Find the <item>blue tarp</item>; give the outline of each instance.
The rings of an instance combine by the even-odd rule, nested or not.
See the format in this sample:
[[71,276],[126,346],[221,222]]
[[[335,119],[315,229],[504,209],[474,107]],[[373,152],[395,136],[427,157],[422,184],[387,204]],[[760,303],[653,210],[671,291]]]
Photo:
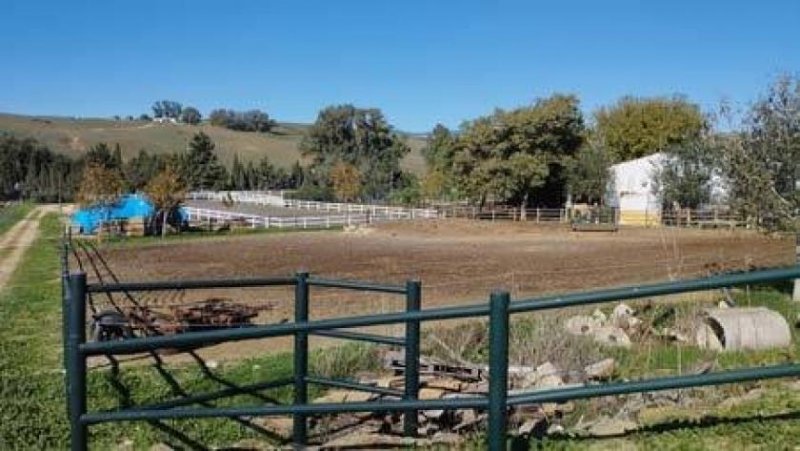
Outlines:
[[121,196],[113,205],[86,207],[75,212],[72,217],[72,224],[80,228],[82,234],[90,234],[95,233],[97,229],[103,222],[123,219],[127,220],[139,218],[148,218],[154,214],[154,207],[145,195],[135,194]]

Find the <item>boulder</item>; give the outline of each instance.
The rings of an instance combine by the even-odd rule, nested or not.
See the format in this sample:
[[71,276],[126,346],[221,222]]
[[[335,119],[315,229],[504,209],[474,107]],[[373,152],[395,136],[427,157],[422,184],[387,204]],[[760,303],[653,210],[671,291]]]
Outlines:
[[566,320],[565,327],[566,331],[574,335],[592,335],[595,331],[603,326],[603,323],[598,319],[591,316],[583,315],[576,315]]
[[590,435],[597,437],[603,437],[616,436],[624,434],[627,432],[636,430],[638,426],[636,423],[629,420],[619,419],[613,419],[609,417],[603,417],[589,427],[588,431]]
[[631,347],[631,341],[628,335],[621,328],[613,326],[606,326],[595,330],[592,335],[595,340],[599,343],[610,346],[615,346],[627,348]]
[[584,368],[584,373],[588,379],[601,380],[605,380],[612,377],[616,368],[616,361],[612,358],[607,358],[589,365]]

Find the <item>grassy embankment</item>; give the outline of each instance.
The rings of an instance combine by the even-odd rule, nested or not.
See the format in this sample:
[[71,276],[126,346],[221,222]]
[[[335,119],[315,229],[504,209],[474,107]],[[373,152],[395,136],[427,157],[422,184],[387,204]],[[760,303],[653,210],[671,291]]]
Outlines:
[[[204,123],[199,125],[177,124],[159,124],[148,121],[117,121],[110,119],[81,119],[62,117],[41,117],[17,115],[0,113],[0,133],[7,132],[17,136],[34,138],[54,151],[76,157],[97,143],[104,142],[110,145],[119,144],[124,159],[131,159],[142,149],[159,154],[173,153],[185,150],[193,135],[200,131],[207,133],[216,144],[216,150],[224,164],[230,165],[235,154],[244,161],[252,161],[268,156],[273,164],[287,169],[301,158],[298,146],[309,125],[280,123],[271,133],[258,133],[234,131]],[[426,140],[417,136],[408,136],[407,141],[412,150],[402,161],[403,168],[416,174],[422,174],[426,167],[420,151]]]
[[[46,215],[41,224],[41,234],[13,276],[8,289],[0,295],[0,316],[4,322],[0,332],[0,449],[63,449],[67,447],[69,435],[65,410],[65,391],[62,372],[60,292],[58,242],[60,227],[56,215]],[[208,392],[227,387],[227,384],[243,385],[288,377],[291,373],[291,356],[283,354],[245,360],[210,369],[197,364],[177,364],[124,366],[118,373],[109,368],[93,369],[89,376],[89,408],[93,410],[114,408],[118,406],[159,402],[191,393]],[[91,428],[91,446],[96,449],[109,449],[126,440],[132,440],[136,449],[146,449],[154,443],[162,442],[185,448],[201,443],[209,447],[227,445],[248,438],[266,440],[265,436],[257,432],[258,427],[227,420],[212,419],[105,425]],[[359,346],[346,346],[312,354],[312,367],[320,374],[339,378],[357,369],[369,369],[376,360],[372,350]],[[241,395],[211,404],[224,405],[263,403],[266,396],[285,402],[290,401],[290,390],[286,388],[261,392],[258,396]],[[313,397],[319,390],[312,390]]]

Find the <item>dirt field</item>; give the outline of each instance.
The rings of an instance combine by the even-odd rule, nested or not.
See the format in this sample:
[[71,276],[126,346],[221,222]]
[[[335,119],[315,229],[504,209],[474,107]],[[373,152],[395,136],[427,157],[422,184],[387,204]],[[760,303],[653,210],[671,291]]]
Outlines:
[[[794,240],[764,236],[746,231],[670,229],[623,229],[616,234],[601,232],[577,233],[558,226],[541,227],[525,224],[477,222],[465,220],[444,220],[435,222],[395,223],[353,232],[324,232],[257,235],[159,245],[111,247],[100,250],[113,271],[124,281],[287,275],[304,268],[321,277],[356,279],[387,283],[403,283],[406,279],[419,278],[423,285],[423,307],[464,303],[485,302],[492,288],[507,288],[516,297],[685,278],[709,273],[710,268],[738,269],[786,265],[794,262]],[[292,318],[291,291],[278,289],[240,289],[222,293],[200,292],[165,293],[140,297],[145,303],[166,305],[202,299],[214,294],[258,304],[273,303],[274,309],[259,316],[260,322],[274,322]],[[400,310],[403,300],[397,297],[317,289],[312,289],[311,318]],[[263,345],[228,344],[210,353],[218,359],[263,352]]]

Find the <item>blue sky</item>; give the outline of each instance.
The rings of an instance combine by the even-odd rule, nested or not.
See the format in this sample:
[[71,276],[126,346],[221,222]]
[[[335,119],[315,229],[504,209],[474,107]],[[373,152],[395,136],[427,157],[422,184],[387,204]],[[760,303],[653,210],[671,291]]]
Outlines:
[[627,94],[643,96],[682,94],[710,109],[723,97],[742,104],[755,98],[777,73],[800,73],[800,0],[530,1],[510,2],[440,1],[174,1],[64,1],[4,0],[0,6],[0,111],[27,114],[103,116],[148,113],[152,101],[165,98],[196,106],[205,114],[215,107],[261,108],[280,121],[312,122],[321,106],[344,103],[381,108],[393,124],[406,131],[427,131],[438,121],[451,126],[494,110],[528,104],[535,98],[557,92],[577,93],[586,112]]

